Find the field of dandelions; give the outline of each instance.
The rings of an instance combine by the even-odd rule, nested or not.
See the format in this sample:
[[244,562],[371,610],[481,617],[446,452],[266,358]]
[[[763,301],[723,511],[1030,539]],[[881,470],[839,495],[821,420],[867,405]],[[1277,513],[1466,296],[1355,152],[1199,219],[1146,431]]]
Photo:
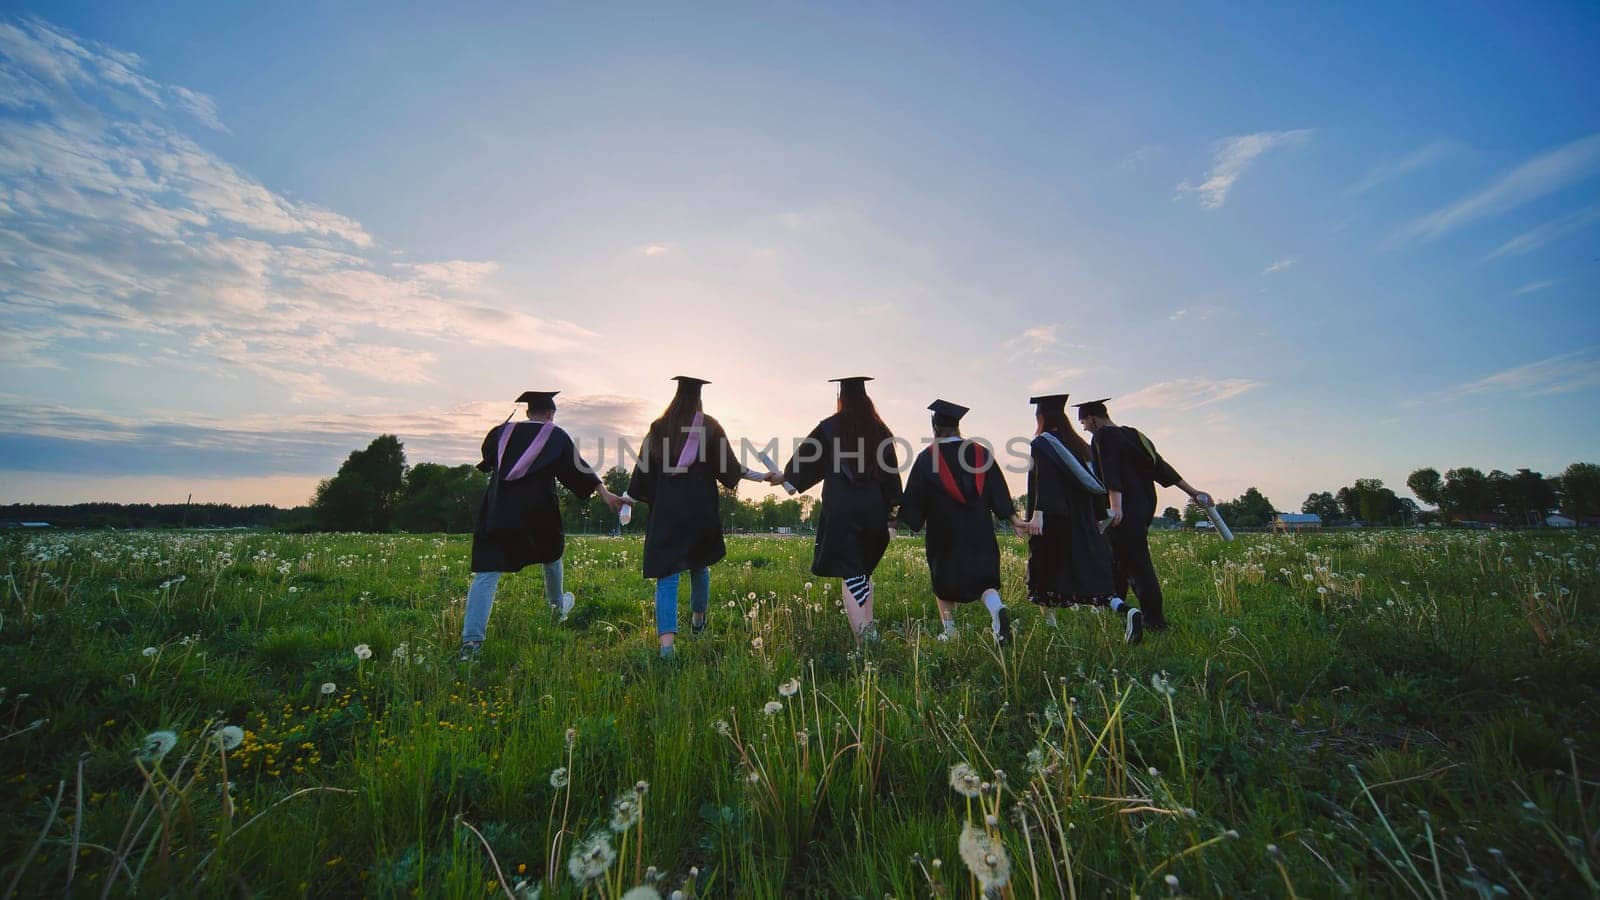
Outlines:
[[882,641],[859,653],[839,607],[839,582],[810,576],[808,540],[738,536],[713,574],[709,631],[693,638],[684,626],[677,660],[657,659],[650,585],[640,577],[637,537],[572,540],[565,569],[578,606],[564,625],[552,621],[536,567],[503,580],[481,659],[455,663],[468,576],[466,538],[222,533],[66,533],[0,538],[6,575],[0,611],[0,885],[4,896],[752,897],[1595,896],[1600,865],[1600,659],[1595,610],[1600,564],[1595,535],[1429,531],[1241,537],[1165,534],[1153,538],[1173,629],[1130,648],[1111,613],[1064,612],[1053,629],[1026,603],[1021,543],[1004,537],[1005,596],[1018,620],[1014,646],[997,650],[981,606],[963,607],[956,639],[941,642],[920,542],[898,539],[875,578]]

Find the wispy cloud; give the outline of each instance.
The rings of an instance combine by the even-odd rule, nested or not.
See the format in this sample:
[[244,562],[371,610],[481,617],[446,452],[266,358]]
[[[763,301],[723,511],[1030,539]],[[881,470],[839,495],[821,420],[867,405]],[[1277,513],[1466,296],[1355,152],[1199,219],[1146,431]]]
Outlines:
[[1269,265],[1263,270],[1262,275],[1269,275],[1289,269],[1297,262],[1296,258],[1291,257],[1279,260]]
[[1225,138],[1214,146],[1212,167],[1203,182],[1197,185],[1186,181],[1178,185],[1175,200],[1190,194],[1197,194],[1203,207],[1215,209],[1224,204],[1230,191],[1248,168],[1262,155],[1277,148],[1304,144],[1313,133],[1313,129],[1294,130],[1262,132]]
[[182,130],[189,120],[220,128],[215,103],[207,96],[144,76],[138,57],[86,41],[37,20],[0,24],[0,257],[9,264],[0,291],[0,353],[13,365],[61,365],[75,353],[122,353],[136,341],[150,344],[153,365],[186,367],[207,359],[214,374],[260,377],[282,385],[293,399],[328,399],[344,393],[329,376],[341,372],[402,385],[427,381],[436,355],[426,342],[442,340],[556,353],[593,334],[575,323],[546,318],[496,303],[491,283],[498,266],[489,261],[396,262],[358,221],[317,205],[287,198],[205,149]]
[[1178,309],[1168,316],[1169,321],[1181,321],[1185,320],[1198,321],[1206,321],[1212,319],[1223,311],[1220,306],[1207,306],[1187,307]]
[[[448,408],[384,414],[316,414],[219,418],[176,411],[150,410],[133,416],[38,402],[12,395],[0,395],[0,457],[11,470],[58,471],[68,467],[84,473],[222,475],[330,474],[345,455],[387,432],[401,437],[410,461],[476,462],[483,434],[513,410],[513,404],[481,400]],[[606,439],[605,465],[617,464],[616,437],[641,435],[651,415],[643,399],[628,396],[563,394],[557,419],[577,440],[591,464],[602,465],[596,440]]]
[[638,250],[642,255],[652,257],[667,254],[671,249],[668,244],[654,243],[642,247]]
[[1225,379],[1183,378],[1150,385],[1117,401],[1118,408],[1128,408],[1190,410],[1231,399],[1261,387],[1261,382],[1239,378]]
[[1537,155],[1460,200],[1417,219],[1401,230],[1396,236],[1399,241],[1417,240],[1431,241],[1470,223],[1506,213],[1590,176],[1600,169],[1600,134],[1594,134]]
[[1519,296],[1534,293],[1555,286],[1558,282],[1554,280],[1542,280],[1527,284],[1515,291],[1514,295]]
[[1600,388],[1600,350],[1590,349],[1563,354],[1502,371],[1458,387],[1450,393],[1457,396],[1503,393],[1523,395],[1553,395]]
[[1594,206],[1544,223],[1520,234],[1500,246],[1486,256],[1486,261],[1504,256],[1528,253],[1550,243],[1578,232],[1600,219],[1600,206]]
[[1085,369],[1077,367],[1065,367],[1049,371],[1030,381],[1029,390],[1035,392],[1056,391],[1069,386],[1072,381],[1085,373]]
[[1466,149],[1462,144],[1449,140],[1441,140],[1421,147],[1401,158],[1378,165],[1363,179],[1348,190],[1349,194],[1360,194],[1386,183],[1400,178],[1433,165]]

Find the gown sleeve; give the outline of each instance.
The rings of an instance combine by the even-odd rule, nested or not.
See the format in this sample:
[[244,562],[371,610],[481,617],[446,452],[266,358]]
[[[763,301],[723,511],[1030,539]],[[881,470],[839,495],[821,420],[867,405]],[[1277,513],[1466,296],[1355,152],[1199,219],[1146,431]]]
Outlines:
[[1156,449],[1153,443],[1141,433],[1140,440],[1148,450],[1153,462],[1152,479],[1164,487],[1171,487],[1183,479],[1170,464],[1166,462]]
[[1069,511],[1066,493],[1072,489],[1077,480],[1067,477],[1062,471],[1054,450],[1046,445],[1042,437],[1035,439],[1031,446],[1031,464],[1028,475],[1028,512],[1030,516],[1035,511],[1042,511],[1052,515],[1066,515]]
[[1097,474],[1108,491],[1127,492],[1130,479],[1127,477],[1125,454],[1117,438],[1110,433],[1109,429],[1103,428],[1093,436],[1092,449],[1096,464]]
[[705,439],[708,450],[707,460],[713,466],[716,480],[728,489],[734,489],[743,478],[745,470],[739,460],[723,427],[717,422],[708,418]]
[[486,435],[481,447],[481,459],[477,466],[479,470],[486,473],[494,471],[497,446],[496,439],[500,429],[506,426],[502,425],[490,430]]
[[901,505],[904,492],[901,475],[899,469],[897,450],[891,438],[880,445],[880,460],[883,465],[879,478],[880,488],[892,521],[897,507]]
[[784,469],[784,480],[798,492],[803,492],[814,486],[825,478],[829,465],[825,428],[819,423],[796,450]]
[[582,499],[592,495],[602,482],[593,469],[581,456],[575,442],[563,432],[563,437],[570,446],[558,456],[552,467],[555,477],[567,488]]
[[898,519],[900,527],[915,531],[920,530],[926,521],[927,511],[927,503],[926,486],[928,479],[925,475],[923,457],[929,451],[925,451],[923,456],[918,456],[907,476],[905,489],[902,495]]
[[645,502],[652,502],[656,480],[659,476],[658,449],[661,440],[653,427],[647,435],[632,473],[625,493],[633,499]]
[[989,468],[985,484],[986,502],[996,517],[1002,520],[1010,519],[1015,513],[1015,502],[1009,491],[1003,469],[991,455],[989,462]]

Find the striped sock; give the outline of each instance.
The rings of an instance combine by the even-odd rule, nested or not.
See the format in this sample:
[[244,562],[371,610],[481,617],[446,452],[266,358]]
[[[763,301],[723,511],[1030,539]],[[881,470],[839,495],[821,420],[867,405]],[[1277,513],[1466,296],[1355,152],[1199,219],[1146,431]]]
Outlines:
[[844,578],[843,582],[847,590],[858,606],[864,607],[872,600],[873,592],[870,576],[863,575]]

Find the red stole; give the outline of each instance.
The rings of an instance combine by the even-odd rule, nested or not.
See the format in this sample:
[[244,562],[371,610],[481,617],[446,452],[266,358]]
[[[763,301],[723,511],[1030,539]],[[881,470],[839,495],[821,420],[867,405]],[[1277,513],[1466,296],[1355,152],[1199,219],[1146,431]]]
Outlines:
[[[937,442],[931,449],[931,462],[935,473],[938,477],[944,490],[951,498],[964,505],[968,502],[950,469],[940,465],[941,453]],[[982,444],[974,444],[975,461],[978,469],[975,475],[977,493],[979,498],[983,496],[988,463]],[[957,454],[959,459],[960,445],[958,445]]]

